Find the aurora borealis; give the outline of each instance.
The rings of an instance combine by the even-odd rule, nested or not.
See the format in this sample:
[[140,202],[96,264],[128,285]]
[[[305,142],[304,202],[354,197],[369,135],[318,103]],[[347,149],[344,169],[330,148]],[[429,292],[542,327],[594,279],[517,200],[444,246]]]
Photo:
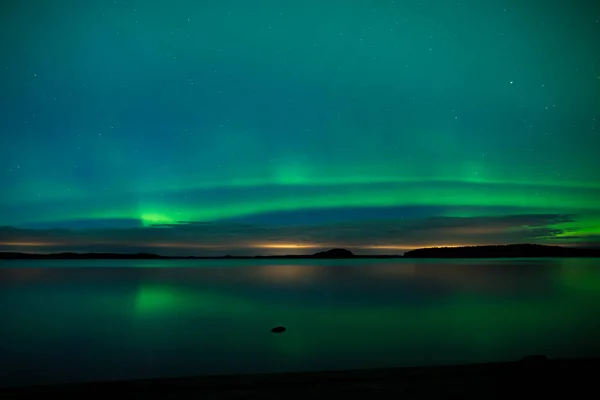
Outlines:
[[102,251],[194,255],[307,253],[331,247],[346,247],[358,253],[401,253],[410,248],[437,245],[524,243],[600,245],[600,47],[600,5],[593,1],[471,0],[191,1],[32,0],[3,2],[0,11],[0,108],[0,251]]

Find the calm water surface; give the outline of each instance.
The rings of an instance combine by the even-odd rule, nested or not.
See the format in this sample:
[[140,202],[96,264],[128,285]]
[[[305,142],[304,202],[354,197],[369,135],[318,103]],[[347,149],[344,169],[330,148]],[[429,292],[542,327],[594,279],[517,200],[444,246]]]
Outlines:
[[[441,364],[513,360],[529,354],[543,353],[551,357],[600,356],[600,259],[532,259],[524,260],[222,260],[188,260],[0,261],[0,382],[1,386],[60,382],[235,373],[274,372]],[[289,330],[276,336],[269,330],[281,324]]]

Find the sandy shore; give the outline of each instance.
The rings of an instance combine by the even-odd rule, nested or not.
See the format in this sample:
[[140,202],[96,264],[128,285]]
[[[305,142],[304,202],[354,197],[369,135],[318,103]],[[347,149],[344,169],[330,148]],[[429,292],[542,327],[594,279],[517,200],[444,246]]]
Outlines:
[[85,383],[16,388],[0,390],[0,399],[33,398],[69,399],[104,398],[116,397],[127,399],[295,399],[318,398],[375,399],[391,398],[412,399],[475,399],[482,400],[520,396],[534,398],[564,396],[576,398],[596,391],[596,377],[600,369],[600,358],[564,360],[547,360],[542,357],[532,357],[516,362],[432,367],[318,372],[301,373],[195,377],[187,378]]

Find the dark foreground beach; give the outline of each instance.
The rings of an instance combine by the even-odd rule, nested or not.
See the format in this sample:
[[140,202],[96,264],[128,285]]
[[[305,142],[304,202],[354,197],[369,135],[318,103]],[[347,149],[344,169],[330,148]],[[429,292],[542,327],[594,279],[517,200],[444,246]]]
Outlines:
[[16,388],[0,390],[0,398],[4,400],[29,398],[46,399],[122,398],[127,399],[304,399],[309,398],[384,399],[392,398],[405,399],[482,399],[523,397],[540,399],[549,397],[578,398],[596,391],[596,377],[600,367],[600,358],[561,360],[548,360],[542,356],[532,356],[516,362],[430,367],[317,372],[302,373],[196,377],[188,378],[86,383]]

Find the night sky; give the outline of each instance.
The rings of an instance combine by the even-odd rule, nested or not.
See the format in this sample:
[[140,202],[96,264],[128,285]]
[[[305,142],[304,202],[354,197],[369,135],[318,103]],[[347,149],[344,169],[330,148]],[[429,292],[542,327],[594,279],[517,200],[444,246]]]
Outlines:
[[332,247],[346,247],[360,254],[397,253],[421,246],[517,243],[600,245],[600,3],[594,0],[168,0],[27,0],[1,4],[0,10],[0,251],[105,251],[192,255],[308,253]]

